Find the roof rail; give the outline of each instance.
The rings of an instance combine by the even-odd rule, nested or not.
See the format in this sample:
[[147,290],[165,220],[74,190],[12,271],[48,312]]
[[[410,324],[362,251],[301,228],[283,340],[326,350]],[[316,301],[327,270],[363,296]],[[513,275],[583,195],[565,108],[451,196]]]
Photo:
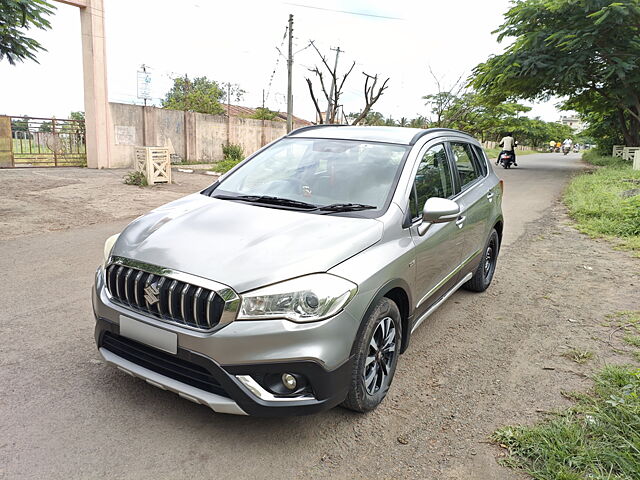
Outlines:
[[419,139],[428,134],[435,132],[442,131],[456,133],[461,133],[465,135],[469,135],[468,133],[458,130],[447,128],[438,127],[434,128],[429,128],[422,130],[424,131],[419,132],[413,137],[409,143],[409,145],[414,145]]
[[332,127],[347,126],[349,125],[341,124],[319,124],[317,125],[312,125],[301,127],[297,129],[293,130],[286,135],[286,136],[290,136],[294,134],[309,130],[326,127]]

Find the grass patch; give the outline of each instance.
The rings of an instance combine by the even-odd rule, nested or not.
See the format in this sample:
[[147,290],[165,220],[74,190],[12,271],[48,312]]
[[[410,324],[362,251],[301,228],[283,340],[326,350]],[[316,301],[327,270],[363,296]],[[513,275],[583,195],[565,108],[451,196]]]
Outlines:
[[605,237],[615,240],[620,246],[636,251],[640,257],[640,171],[632,169],[630,165],[616,157],[603,157],[587,152],[583,158],[587,157],[588,161],[604,165],[593,172],[583,174],[574,178],[567,189],[565,196],[565,202],[569,209],[570,214],[577,222],[579,230],[594,237]]
[[583,364],[590,360],[594,357],[594,353],[590,351],[581,349],[576,347],[573,347],[568,350],[562,354],[562,356],[571,360],[579,364]]
[[584,152],[582,156],[582,160],[590,164],[595,166],[608,167],[622,167],[629,166],[630,162],[625,161],[620,157],[615,157],[602,155],[597,152],[597,150],[592,149]]
[[501,461],[503,465],[526,472],[535,479],[554,480],[608,479],[625,480],[637,479],[640,471],[640,369],[631,367],[607,366],[596,376],[594,393],[588,394],[573,394],[576,405],[535,426],[511,426],[502,428],[495,432],[492,438],[495,442],[508,449],[509,456]]
[[624,335],[623,340],[628,344],[635,347],[640,348],[640,335]]

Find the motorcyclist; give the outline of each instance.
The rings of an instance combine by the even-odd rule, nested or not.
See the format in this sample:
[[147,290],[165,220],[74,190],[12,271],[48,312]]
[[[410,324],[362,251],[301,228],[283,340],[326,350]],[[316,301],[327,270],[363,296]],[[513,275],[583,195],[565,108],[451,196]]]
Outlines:
[[496,163],[498,165],[500,161],[501,155],[506,152],[511,154],[514,162],[514,166],[518,166],[516,159],[515,147],[518,145],[513,136],[513,133],[509,132],[502,138],[499,144],[503,149],[498,156]]
[[552,140],[549,143],[550,152],[552,152],[554,151],[556,146],[556,142]]
[[568,149],[568,151],[571,151],[573,145],[573,141],[571,139],[567,138],[563,141],[562,145],[563,149]]

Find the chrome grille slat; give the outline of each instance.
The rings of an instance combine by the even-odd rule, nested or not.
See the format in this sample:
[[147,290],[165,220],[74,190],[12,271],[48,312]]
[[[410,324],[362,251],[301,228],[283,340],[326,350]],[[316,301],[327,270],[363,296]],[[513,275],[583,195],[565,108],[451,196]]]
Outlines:
[[175,289],[178,284],[178,280],[173,280],[172,283],[169,288],[168,299],[168,304],[169,314],[171,317],[175,317],[173,310],[173,293]]
[[199,286],[194,294],[193,301],[193,317],[195,320],[197,325],[200,326],[204,326],[200,324],[199,316],[197,306],[198,300],[203,290],[203,288]]
[[134,281],[134,296],[135,302],[138,307],[141,303],[139,299],[139,282],[144,273],[143,271],[138,271],[138,273]]
[[120,292],[120,276],[122,272],[125,267],[121,266],[120,266],[117,271],[115,276],[116,292],[117,295],[120,299],[122,296]]
[[[159,274],[160,269],[154,273],[149,270],[140,269],[117,263],[113,263],[105,268],[105,285],[111,299],[124,307],[170,323],[174,323],[194,330],[207,331],[214,329],[219,325],[226,325],[227,321],[222,322],[224,310],[225,301],[216,290]],[[151,285],[155,287],[151,292],[144,290]],[[155,296],[159,301],[153,301]]]
[[211,291],[207,297],[206,304],[206,321],[209,328],[212,328],[211,315],[212,302],[215,295],[215,291]]
[[125,275],[124,280],[124,295],[127,302],[127,303],[132,304],[132,303],[129,297],[129,286],[128,284],[129,278],[134,271],[132,269],[128,269]]
[[161,277],[157,284],[157,287],[160,293],[159,294],[159,300],[157,304],[156,303],[158,313],[161,317],[163,316],[162,307],[163,300],[162,295],[162,287],[166,279],[165,277]]
[[189,284],[185,284],[181,292],[180,304],[181,308],[181,313],[182,319],[186,324],[186,294],[188,291],[190,286]]

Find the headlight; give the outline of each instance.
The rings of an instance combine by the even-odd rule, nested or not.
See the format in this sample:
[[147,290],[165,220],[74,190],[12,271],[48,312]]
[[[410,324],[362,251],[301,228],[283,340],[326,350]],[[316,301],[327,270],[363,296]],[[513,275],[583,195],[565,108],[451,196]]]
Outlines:
[[312,274],[276,284],[247,293],[243,295],[238,319],[266,319],[283,318],[296,322],[310,322],[325,319],[335,314],[346,305],[356,292],[357,285],[340,277],[328,274]]
[[119,236],[119,234],[115,234],[107,239],[105,242],[104,247],[104,259],[103,264],[106,265],[106,262],[107,263],[114,245]]

